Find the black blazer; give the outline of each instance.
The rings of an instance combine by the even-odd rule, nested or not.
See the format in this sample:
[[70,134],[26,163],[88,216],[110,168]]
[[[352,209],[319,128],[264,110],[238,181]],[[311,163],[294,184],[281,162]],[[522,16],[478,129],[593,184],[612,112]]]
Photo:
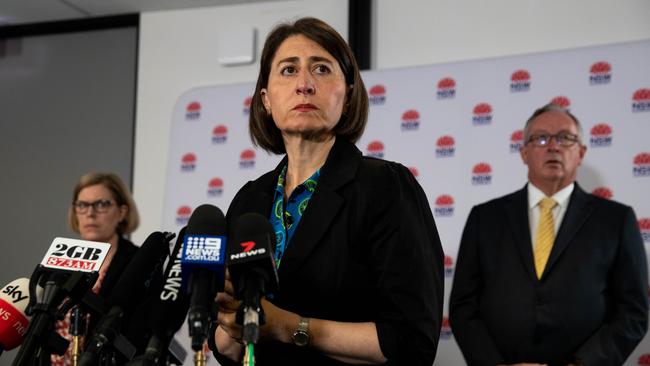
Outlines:
[[621,365],[646,333],[648,318],[648,279],[645,251],[633,210],[627,206],[585,193],[576,183],[542,278],[538,280],[535,273],[528,215],[527,188],[472,208],[462,236],[450,303],[450,321],[454,335],[469,365],[494,365],[498,363],[536,362],[563,365],[577,359],[588,365]]
[[[322,169],[318,185],[286,251],[279,269],[280,289],[272,301],[279,307],[306,317],[349,322],[376,322],[380,347],[391,365],[431,365],[435,357],[441,322],[443,303],[443,255],[437,230],[425,194],[408,169],[399,164],[362,156],[356,146],[338,137]],[[245,185],[234,198],[227,213],[228,223],[245,212],[257,212],[269,218],[275,186],[280,172],[287,161],[286,156],[275,170]],[[342,364],[311,349],[275,342],[262,343],[256,346],[256,359],[259,365],[338,365]],[[220,362],[230,364],[218,355]]]

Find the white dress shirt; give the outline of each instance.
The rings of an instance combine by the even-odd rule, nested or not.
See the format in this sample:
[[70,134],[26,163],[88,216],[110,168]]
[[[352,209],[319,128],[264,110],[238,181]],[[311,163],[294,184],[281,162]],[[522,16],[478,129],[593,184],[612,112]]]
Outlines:
[[[532,183],[528,182],[527,186],[528,194],[529,223],[530,227],[531,242],[534,250],[535,244],[535,236],[540,217],[540,210],[539,203],[546,196],[539,188],[535,187]],[[571,194],[576,183],[571,183],[571,184],[557,192],[551,197],[558,203],[552,210],[554,221],[554,229],[556,236],[569,203]]]

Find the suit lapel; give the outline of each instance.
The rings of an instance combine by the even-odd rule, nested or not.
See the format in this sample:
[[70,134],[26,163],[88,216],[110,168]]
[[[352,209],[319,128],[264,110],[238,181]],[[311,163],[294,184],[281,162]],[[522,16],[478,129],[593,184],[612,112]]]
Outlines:
[[275,190],[275,188],[280,173],[287,162],[286,155],[271,173],[270,172],[261,177],[257,180],[253,182],[253,185],[246,198],[246,202],[244,207],[253,208],[246,211],[248,212],[255,212],[260,214],[267,218],[270,216],[270,212],[272,208],[272,201]]
[[537,280],[536,271],[535,273],[529,222],[528,215],[528,206],[527,189],[525,185],[524,188],[514,193],[511,200],[505,204],[506,214],[510,230],[514,237],[514,243],[520,254],[524,267],[531,278]]
[[319,245],[323,236],[330,227],[334,219],[345,202],[344,198],[337,192],[339,188],[354,178],[361,156],[360,151],[352,144],[338,137],[324,165],[321,169],[321,175],[316,189],[285,253],[279,270],[281,275],[284,276],[296,271],[313,250]]
[[593,211],[593,206],[589,197],[576,183],[570,199],[568,207],[561,224],[546,266],[543,275],[550,271],[568,245]]
[[[272,202],[273,196],[271,195],[274,185],[273,183],[270,184],[264,184],[263,187],[267,189],[257,189],[252,191],[248,198],[252,204],[248,207],[253,207],[255,212],[260,214],[269,219],[270,211],[272,208]],[[277,175],[274,175],[276,179],[275,182],[277,182]]]

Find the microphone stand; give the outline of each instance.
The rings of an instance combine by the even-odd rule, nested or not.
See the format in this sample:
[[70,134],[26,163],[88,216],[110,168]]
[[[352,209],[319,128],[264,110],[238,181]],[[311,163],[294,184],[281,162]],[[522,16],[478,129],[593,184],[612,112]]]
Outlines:
[[195,366],[204,366],[206,365],[207,357],[203,351],[204,350],[200,350],[195,352],[194,361]]
[[154,333],[150,339],[144,354],[139,356],[129,362],[124,366],[164,366],[172,364],[179,365],[183,365],[186,357],[187,353],[179,342],[174,338],[169,339],[165,336],[159,336]]
[[[61,317],[59,310],[67,311],[68,307],[63,305],[63,309],[57,309],[66,297],[77,300],[93,285],[98,275],[96,271],[91,273],[76,271],[72,272],[46,269],[42,265],[38,265],[35,270],[30,280],[30,302],[26,310],[27,315],[33,315],[26,334],[25,340],[11,366],[42,365],[49,365],[51,353],[63,355],[68,348],[69,342],[56,333],[54,327],[54,321]],[[45,274],[52,274],[45,283],[42,299],[36,300],[36,285]]]
[[77,366],[80,357],[82,352],[81,342],[81,338],[85,332],[86,319],[86,315],[81,308],[77,305],[72,309],[70,319],[70,333],[72,336],[72,341],[73,345],[71,353],[71,358],[72,366]]
[[[188,313],[188,322],[189,334],[191,338],[191,348],[195,351],[194,360],[195,366],[206,366],[207,357],[203,351],[203,346],[208,336],[208,328],[212,321],[211,310],[214,306],[214,301],[208,294],[216,294],[216,287],[214,277],[209,270],[201,268],[195,271],[190,279],[190,288],[192,289],[190,303],[190,307]],[[209,292],[204,290],[207,288]]]

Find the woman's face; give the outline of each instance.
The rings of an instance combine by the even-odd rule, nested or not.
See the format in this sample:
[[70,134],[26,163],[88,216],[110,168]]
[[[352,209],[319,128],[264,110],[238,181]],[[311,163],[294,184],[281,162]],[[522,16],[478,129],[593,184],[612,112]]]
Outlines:
[[271,114],[276,125],[282,132],[283,136],[317,137],[332,134],[332,130],[340,119],[346,99],[347,89],[344,76],[339,64],[334,57],[317,43],[302,35],[295,35],[286,39],[277,50],[272,61],[267,88],[261,89],[262,99],[265,107]]
[[82,202],[87,204],[85,210],[80,211],[79,206],[75,207],[75,211],[79,224],[79,230],[81,238],[85,240],[104,242],[108,242],[116,233],[116,229],[118,225],[124,218],[127,212],[127,205],[118,206],[110,191],[103,184],[98,184],[85,187],[79,193],[76,200],[76,204]]

